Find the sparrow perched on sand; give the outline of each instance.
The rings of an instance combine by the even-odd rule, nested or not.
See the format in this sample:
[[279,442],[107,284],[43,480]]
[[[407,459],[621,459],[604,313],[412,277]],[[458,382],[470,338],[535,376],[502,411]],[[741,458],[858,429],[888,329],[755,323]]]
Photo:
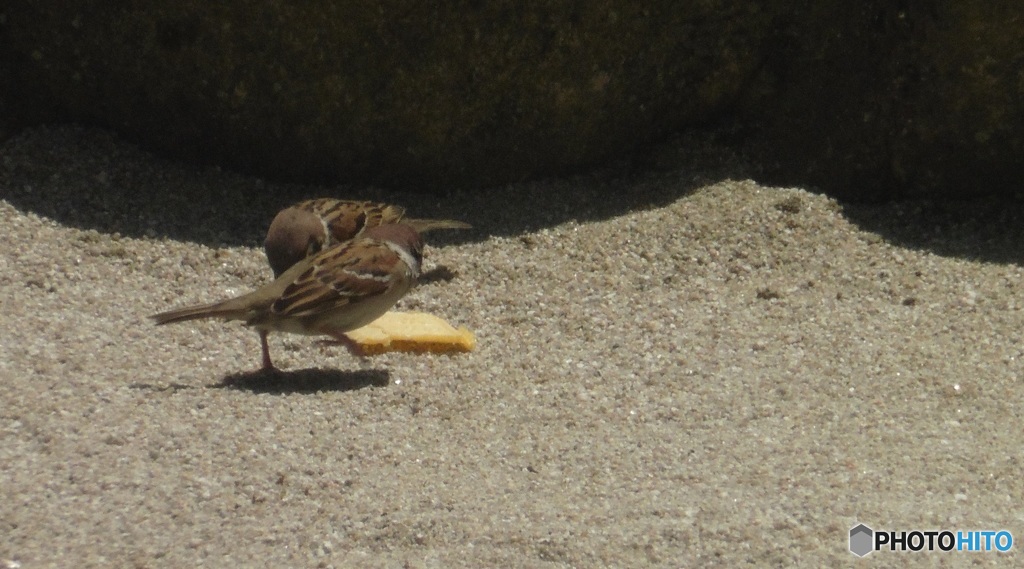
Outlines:
[[388,224],[402,223],[410,226],[420,233],[436,229],[467,229],[472,227],[468,224],[453,220],[405,219],[405,209],[399,206],[367,201],[353,201],[328,198],[321,198],[301,202],[280,211],[271,223],[264,245],[268,261],[276,277],[303,258],[360,235],[365,229]]
[[344,334],[375,320],[389,310],[415,283],[420,274],[423,243],[415,228],[407,224],[387,224],[365,229],[359,237],[331,247],[297,262],[272,282],[253,292],[234,298],[210,304],[182,308],[150,316],[159,325],[208,318],[243,321],[260,333],[264,369],[273,369],[266,335],[271,331],[310,335],[329,335],[350,348],[355,353],[359,353],[358,347]]

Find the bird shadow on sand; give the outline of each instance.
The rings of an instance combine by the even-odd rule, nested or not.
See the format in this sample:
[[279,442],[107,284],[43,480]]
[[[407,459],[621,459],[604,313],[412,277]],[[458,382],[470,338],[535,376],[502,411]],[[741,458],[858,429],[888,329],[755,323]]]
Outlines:
[[348,391],[371,387],[384,387],[390,384],[390,373],[384,369],[344,370],[315,368],[296,370],[260,370],[227,375],[219,383],[209,386],[215,388],[227,388],[251,391],[255,393],[278,394],[302,393],[307,394],[328,391]]
[[457,276],[458,273],[447,266],[443,265],[439,265],[432,269],[421,274],[418,281],[420,285],[438,282],[448,282],[454,280]]

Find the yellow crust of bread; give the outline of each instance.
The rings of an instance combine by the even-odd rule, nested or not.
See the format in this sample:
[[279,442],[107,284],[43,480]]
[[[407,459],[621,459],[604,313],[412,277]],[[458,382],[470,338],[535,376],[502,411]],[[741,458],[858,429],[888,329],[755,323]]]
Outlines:
[[394,351],[421,353],[431,352],[440,353],[467,352],[474,349],[476,344],[475,335],[464,327],[455,328],[442,319],[430,314],[419,312],[388,312],[370,324],[345,334],[360,346],[367,355],[371,355]]

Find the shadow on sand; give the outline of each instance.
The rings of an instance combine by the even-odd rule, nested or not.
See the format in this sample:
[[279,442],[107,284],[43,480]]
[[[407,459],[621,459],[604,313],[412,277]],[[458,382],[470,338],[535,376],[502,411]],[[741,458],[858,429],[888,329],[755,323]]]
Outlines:
[[345,370],[314,368],[297,370],[261,370],[232,374],[224,377],[221,382],[210,386],[214,388],[226,388],[246,390],[258,393],[280,394],[303,393],[314,393],[326,391],[347,391],[371,387],[384,387],[390,384],[390,372],[381,369]]

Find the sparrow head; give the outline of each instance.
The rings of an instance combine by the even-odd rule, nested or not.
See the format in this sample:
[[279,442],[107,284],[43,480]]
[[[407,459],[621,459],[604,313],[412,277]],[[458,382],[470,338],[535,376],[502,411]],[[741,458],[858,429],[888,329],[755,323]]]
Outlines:
[[266,256],[276,278],[296,263],[310,255],[319,252],[324,246],[328,239],[327,231],[320,217],[309,211],[292,207],[280,211],[271,223],[264,245]]
[[388,224],[368,228],[363,231],[361,237],[375,239],[389,243],[397,248],[396,252],[400,254],[413,271],[419,274],[423,255],[423,242],[419,233],[412,226],[402,223]]

